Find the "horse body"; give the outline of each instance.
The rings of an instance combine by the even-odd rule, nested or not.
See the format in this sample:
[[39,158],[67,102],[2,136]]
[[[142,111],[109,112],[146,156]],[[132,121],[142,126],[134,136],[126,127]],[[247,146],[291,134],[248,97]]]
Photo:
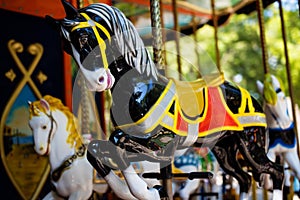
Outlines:
[[[265,153],[265,117],[259,104],[246,90],[231,84],[223,79],[221,75],[208,78],[212,81],[201,79],[194,82],[180,82],[169,79],[159,74],[148,52],[134,27],[118,9],[102,4],[94,4],[78,10],[68,3],[63,1],[67,16],[64,20],[58,21],[50,17],[46,18],[62,32],[65,50],[73,57],[85,76],[91,90],[100,92],[110,88],[113,100],[111,110],[113,123],[116,129],[111,133],[109,141],[91,141],[88,148],[88,160],[96,169],[101,171],[105,162],[105,157],[111,157],[121,170],[133,195],[140,199],[150,196],[165,196],[160,188],[155,191],[148,189],[145,183],[138,179],[129,163],[133,161],[147,160],[164,164],[172,162],[175,151],[190,146],[206,146],[211,149],[223,170],[238,180],[243,194],[241,198],[245,197],[251,185],[251,177],[241,169],[236,157],[238,150],[254,171],[257,182],[261,173],[270,173],[274,179],[274,190],[280,190],[283,182],[283,175],[282,168],[269,160]],[[105,178],[108,174],[102,174]],[[280,195],[273,198],[280,198]]]
[[[300,162],[297,151],[297,142],[296,135],[294,128],[294,122],[292,114],[292,107],[290,98],[286,97],[281,87],[280,81],[277,77],[268,74],[264,83],[257,81],[257,86],[260,93],[265,97],[266,96],[270,98],[264,98],[265,110],[268,125],[269,133],[269,142],[268,157],[275,162],[276,156],[281,157],[281,161],[285,163],[285,165],[289,166],[291,170],[298,179],[300,178]],[[289,170],[285,170],[285,186],[290,187],[291,185],[289,178],[290,174]]]

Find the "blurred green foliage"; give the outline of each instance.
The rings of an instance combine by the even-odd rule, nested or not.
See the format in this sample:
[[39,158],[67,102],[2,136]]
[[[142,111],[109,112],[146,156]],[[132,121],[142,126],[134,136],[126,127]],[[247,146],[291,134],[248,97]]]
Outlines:
[[[238,74],[242,79],[239,84],[247,89],[258,98],[260,98],[256,86],[256,80],[264,80],[264,71],[262,57],[262,52],[257,13],[254,12],[248,15],[232,15],[228,23],[218,28],[218,40],[219,46],[221,67],[224,72],[227,79],[233,81]],[[285,58],[278,4],[274,3],[264,10],[265,31],[269,69],[271,73],[279,77],[283,80],[286,95],[289,95],[288,84],[286,72],[286,58]],[[283,9],[287,43],[288,47],[289,62],[291,70],[291,75],[295,100],[296,103],[300,104],[300,75],[299,77],[300,67],[298,64],[300,62],[300,58],[298,55],[300,51],[300,24],[298,7],[295,1],[285,2]],[[200,46],[207,51],[215,62],[215,50],[214,29],[210,26],[206,25],[197,31],[197,40]]]

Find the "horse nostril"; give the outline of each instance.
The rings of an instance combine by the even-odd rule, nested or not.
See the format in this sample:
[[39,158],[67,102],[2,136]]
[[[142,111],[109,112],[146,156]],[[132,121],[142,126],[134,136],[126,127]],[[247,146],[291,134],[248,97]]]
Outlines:
[[99,83],[103,83],[104,81],[104,77],[103,76],[99,78]]

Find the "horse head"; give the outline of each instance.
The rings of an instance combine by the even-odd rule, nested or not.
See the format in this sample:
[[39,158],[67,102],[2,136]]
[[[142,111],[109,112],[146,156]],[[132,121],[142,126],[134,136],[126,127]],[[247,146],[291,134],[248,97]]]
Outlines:
[[264,83],[258,80],[257,82],[257,86],[258,90],[263,97],[264,99],[265,107],[265,111],[269,127],[272,128],[288,129],[289,128],[293,125],[293,120],[292,120],[290,104],[288,97],[285,96],[282,86],[279,79],[273,75],[267,74],[266,74],[265,78]]
[[47,22],[54,27],[54,29],[59,31],[62,37],[63,45],[64,50],[73,57],[79,67],[85,76],[88,88],[93,91],[102,91],[106,89],[110,89],[113,85],[115,81],[114,76],[110,73],[109,66],[113,61],[110,45],[111,41],[111,32],[109,26],[104,22],[102,18],[90,12],[86,12],[86,9],[78,10],[65,0],[61,0],[66,13],[66,18],[58,20],[46,15]]
[[47,155],[50,151],[50,142],[55,132],[57,127],[52,115],[49,104],[45,99],[41,99],[40,101],[31,102],[27,102],[29,103],[29,107],[30,115],[29,125],[33,133],[34,139],[34,144],[35,144],[34,148],[37,153],[41,155]]

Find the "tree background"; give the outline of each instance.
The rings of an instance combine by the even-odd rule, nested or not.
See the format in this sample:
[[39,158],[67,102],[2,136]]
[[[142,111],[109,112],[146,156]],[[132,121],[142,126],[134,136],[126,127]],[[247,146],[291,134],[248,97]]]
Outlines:
[[[218,40],[219,46],[221,67],[224,72],[227,79],[238,82],[238,84],[246,88],[261,101],[261,99],[256,87],[256,80],[264,80],[264,73],[258,20],[257,11],[248,15],[242,14],[236,14],[232,15],[228,23],[218,28]],[[264,11],[265,32],[267,48],[269,69],[271,73],[282,79],[286,95],[289,95],[288,85],[286,71],[286,62],[283,43],[279,10],[277,1],[269,6]],[[300,24],[298,4],[296,1],[284,1],[283,5],[286,35],[289,56],[289,60],[291,71],[291,75],[295,102],[300,104],[300,75],[299,77],[300,67],[298,64],[300,60],[298,55],[300,48],[299,44],[300,38],[300,34],[299,30]],[[215,62],[216,57],[215,51],[214,30],[212,26],[207,25],[197,30],[196,37],[198,43],[212,58]]]

